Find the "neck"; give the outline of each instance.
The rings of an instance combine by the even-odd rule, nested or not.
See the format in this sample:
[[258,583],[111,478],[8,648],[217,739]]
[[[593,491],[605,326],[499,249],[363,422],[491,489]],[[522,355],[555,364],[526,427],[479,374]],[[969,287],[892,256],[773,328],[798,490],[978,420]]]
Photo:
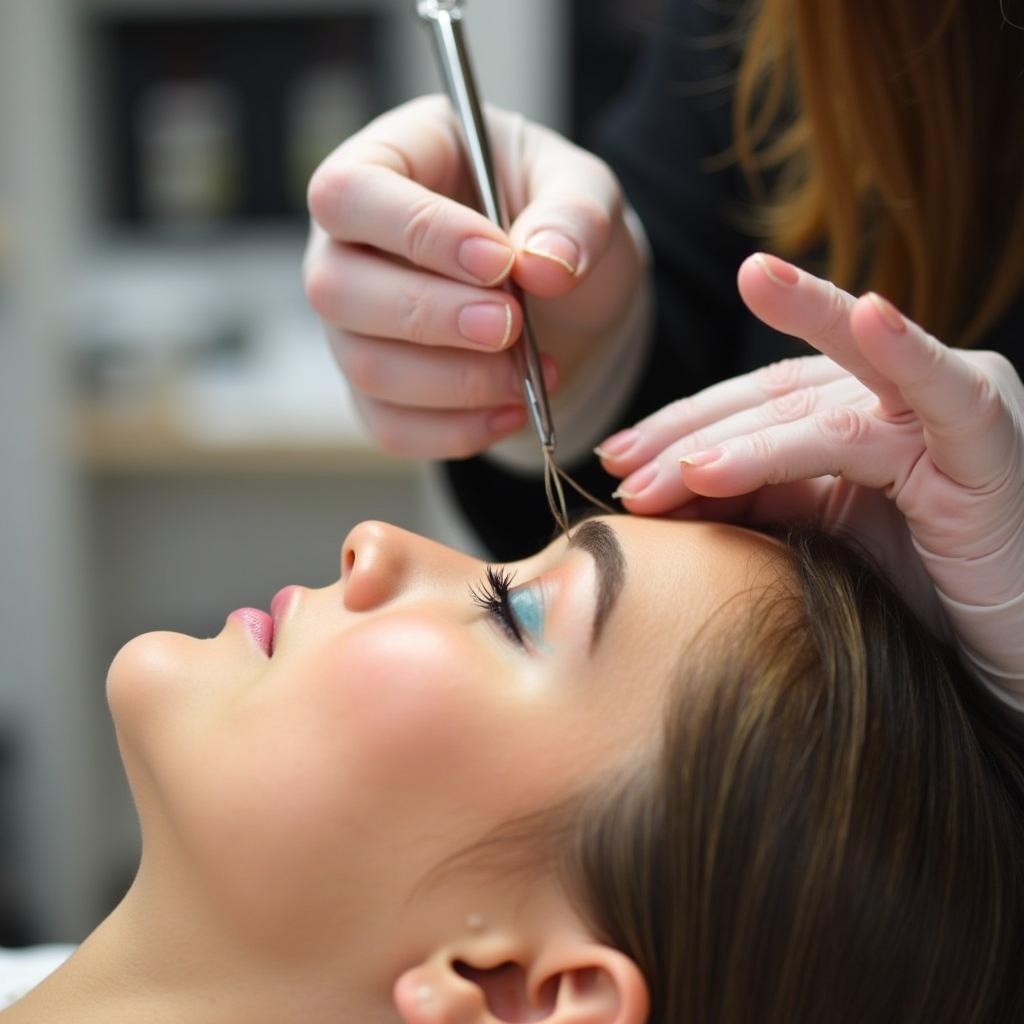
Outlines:
[[238,948],[231,943],[203,933],[203,927],[181,928],[182,913],[160,915],[135,885],[124,900],[81,945],[71,959],[22,1000],[0,1014],[0,1024],[43,1024],[54,1020],[67,1024],[182,1024],[273,1024],[293,1020],[306,1024],[393,1023],[395,1018],[387,985],[375,994],[354,968],[362,958],[334,950],[317,963],[285,961]]

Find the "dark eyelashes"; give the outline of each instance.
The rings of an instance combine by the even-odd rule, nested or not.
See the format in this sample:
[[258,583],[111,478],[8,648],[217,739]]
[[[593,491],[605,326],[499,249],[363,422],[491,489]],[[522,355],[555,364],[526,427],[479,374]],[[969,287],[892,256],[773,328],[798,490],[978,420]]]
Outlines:
[[509,594],[516,575],[507,569],[488,566],[485,573],[485,579],[477,586],[470,586],[470,592],[474,603],[488,614],[513,639],[522,646],[526,646],[518,623],[509,603]]

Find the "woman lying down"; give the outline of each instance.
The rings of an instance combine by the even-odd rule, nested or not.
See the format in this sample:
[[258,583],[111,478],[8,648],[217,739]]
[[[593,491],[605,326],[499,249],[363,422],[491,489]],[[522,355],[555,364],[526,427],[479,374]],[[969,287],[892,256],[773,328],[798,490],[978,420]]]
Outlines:
[[810,529],[756,531],[732,525],[624,516],[591,518],[523,563],[492,567],[382,523],[362,523],[343,541],[338,582],[322,589],[286,588],[271,614],[235,613],[213,640],[158,632],[137,638],[120,651],[109,673],[108,696],[144,835],[142,863],[127,897],[62,967],[2,1015],[3,1024],[183,1024],[550,1022],[554,1024],[643,1024],[647,1022],[1006,1022],[1024,1019],[1024,769],[1008,716],[919,621],[880,574],[840,541]]

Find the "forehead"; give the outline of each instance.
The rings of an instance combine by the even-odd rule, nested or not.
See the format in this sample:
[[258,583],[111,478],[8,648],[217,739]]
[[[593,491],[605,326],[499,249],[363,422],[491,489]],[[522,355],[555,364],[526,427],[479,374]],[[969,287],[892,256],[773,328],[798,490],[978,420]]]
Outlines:
[[687,522],[623,516],[605,518],[623,545],[626,564],[626,581],[616,609],[609,620],[607,642],[641,661],[650,662],[654,654],[661,652],[660,662],[675,664],[688,646],[711,631],[724,629],[747,609],[754,598],[786,574],[785,548],[777,541],[747,529],[719,523]]

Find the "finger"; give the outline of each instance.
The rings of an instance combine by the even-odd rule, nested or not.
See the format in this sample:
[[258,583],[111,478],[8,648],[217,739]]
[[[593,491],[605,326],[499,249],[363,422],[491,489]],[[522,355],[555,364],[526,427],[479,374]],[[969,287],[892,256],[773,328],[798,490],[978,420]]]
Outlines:
[[728,442],[690,457],[689,464],[680,466],[686,486],[692,491],[709,497],[724,497],[748,493],[761,487],[826,476],[840,476],[851,483],[895,493],[904,483],[907,474],[924,452],[919,425],[913,421],[887,421],[854,408],[840,405],[794,423],[772,427]]
[[450,197],[465,185],[462,156],[447,107],[430,98],[413,102],[381,118],[333,152],[314,173],[307,192],[310,211],[315,221],[335,240],[372,246],[424,268],[463,282],[493,286],[506,278],[516,258],[506,234],[481,214]]
[[606,251],[616,231],[623,230],[621,190],[614,175],[602,160],[546,129],[531,125],[523,140],[523,162],[527,170],[524,191],[528,203],[515,220],[509,235],[519,254],[515,268],[515,278],[529,293],[546,298],[561,296],[574,288],[600,260]]
[[690,492],[685,503],[663,514],[672,519],[701,520],[742,524],[746,526],[755,526],[793,521],[807,521],[816,520],[834,488],[835,482],[829,478],[816,478],[760,488],[747,494],[714,498]]
[[773,427],[802,420],[820,411],[842,406],[859,407],[868,412],[875,404],[875,397],[855,379],[845,374],[841,379],[821,387],[800,389],[789,392],[753,408],[740,411],[670,444],[649,463],[626,478],[617,492],[631,511],[646,514],[660,514],[678,505],[686,499],[689,490],[680,471],[680,461],[731,440],[748,436]]
[[702,430],[715,423],[743,411],[803,389],[823,385],[847,376],[846,371],[825,356],[813,356],[780,361],[739,377],[713,385],[692,396],[674,402],[642,420],[635,426],[602,442],[596,449],[605,469],[613,475],[622,477],[637,470],[678,439]]
[[410,458],[463,459],[480,453],[502,438],[522,429],[527,419],[526,410],[521,405],[486,411],[426,411],[393,406],[354,393],[355,403],[372,439],[380,449]]
[[522,307],[504,291],[473,288],[396,262],[373,252],[335,243],[327,247],[306,273],[307,300],[325,321],[356,333],[377,337],[397,339],[423,345],[468,348],[492,352],[508,348],[522,332]]
[[1008,466],[1012,465],[1017,438],[1013,419],[1005,407],[994,375],[969,362],[963,355],[943,345],[897,311],[889,302],[872,293],[859,301],[852,315],[852,330],[866,359],[897,386],[908,406],[920,417],[925,431],[929,454],[936,466],[957,483],[970,488],[986,488],[1005,476]]
[[757,317],[775,329],[804,340],[853,374],[875,393],[884,409],[903,408],[903,402],[897,388],[862,355],[855,341],[850,323],[850,315],[857,300],[830,282],[817,278],[773,256],[759,253],[743,261],[738,276],[739,290],[746,304]]
[[[522,379],[509,354],[496,356],[450,349],[421,348],[401,342],[365,337],[329,328],[328,336],[334,356],[351,387],[365,397],[394,405],[433,410],[487,409],[521,404],[523,400]],[[557,391],[557,372],[553,361],[548,356],[541,356],[548,391]]]

